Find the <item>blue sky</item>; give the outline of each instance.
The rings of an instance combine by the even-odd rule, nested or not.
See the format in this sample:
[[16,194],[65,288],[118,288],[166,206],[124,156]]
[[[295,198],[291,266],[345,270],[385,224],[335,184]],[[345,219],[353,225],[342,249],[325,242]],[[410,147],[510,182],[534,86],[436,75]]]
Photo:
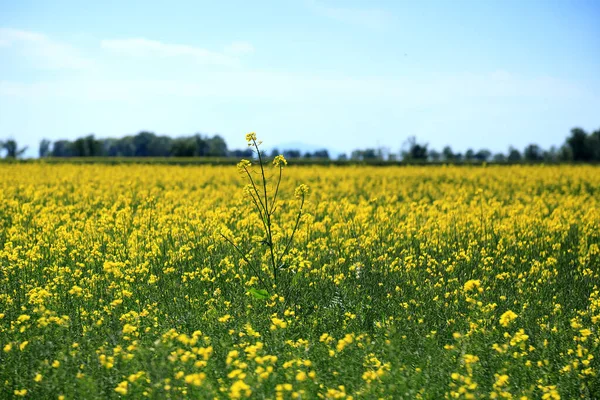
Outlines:
[[255,130],[267,146],[301,142],[340,151],[383,146],[396,153],[409,135],[438,149],[448,144],[463,152],[468,147],[505,151],[510,144],[521,148],[532,142],[543,146],[560,145],[574,125],[590,130],[600,128],[600,1],[518,0],[371,1],[309,0],[233,1],[103,1],[0,1],[0,138],[12,137],[31,148],[28,155],[36,155],[40,139],[72,139],[92,132],[98,137],[116,137],[144,130],[175,136],[198,132],[223,135],[230,148],[244,148],[244,133]]

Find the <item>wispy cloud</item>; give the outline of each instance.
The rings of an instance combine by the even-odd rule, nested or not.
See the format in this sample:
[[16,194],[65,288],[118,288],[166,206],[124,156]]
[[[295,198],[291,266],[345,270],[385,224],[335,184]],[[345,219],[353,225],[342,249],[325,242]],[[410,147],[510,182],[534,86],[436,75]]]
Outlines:
[[368,7],[347,7],[333,6],[322,1],[314,0],[306,0],[306,4],[312,11],[321,16],[352,24],[366,27],[372,29],[381,29],[387,26],[391,21],[391,14],[383,9]]
[[[235,66],[239,65],[239,59],[231,53],[210,51],[206,49],[189,45],[164,43],[159,41],[142,38],[130,38],[128,39],[102,40],[101,45],[102,48],[132,56],[169,58],[174,57],[186,57],[195,61],[200,64],[230,66]],[[248,53],[254,49],[249,43],[234,43],[232,49],[236,51],[236,55],[242,52]]]
[[456,75],[427,80],[418,80],[406,78],[360,78],[315,76],[268,72],[232,70],[212,73],[188,79],[112,79],[90,80],[80,79],[69,81],[27,84],[0,80],[0,96],[33,97],[59,97],[80,98],[84,97],[88,100],[137,101],[149,97],[194,98],[252,100],[284,102],[303,102],[307,104],[368,103],[380,102],[410,109],[422,107],[446,107],[450,104],[461,103],[475,105],[491,100],[516,99],[571,101],[599,102],[600,98],[591,91],[575,83],[549,77],[519,77],[503,71],[476,75]]
[[224,49],[227,54],[240,55],[250,54],[254,52],[254,47],[251,43],[243,41],[237,41],[232,43]]
[[84,57],[73,47],[67,44],[54,40],[43,34],[29,31],[6,28],[0,28],[0,51],[11,49],[16,51],[22,56],[26,58],[35,67],[41,69],[82,69],[91,66],[92,62]]

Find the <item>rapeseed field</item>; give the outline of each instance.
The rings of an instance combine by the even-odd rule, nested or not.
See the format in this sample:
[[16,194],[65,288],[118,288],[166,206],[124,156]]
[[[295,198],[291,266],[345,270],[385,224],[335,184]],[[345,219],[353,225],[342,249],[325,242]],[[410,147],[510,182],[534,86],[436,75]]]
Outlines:
[[284,171],[267,233],[247,176],[255,177],[259,190],[261,178],[255,165],[225,166],[87,165],[30,163],[0,164],[0,398],[61,399],[125,398],[272,399],[477,399],[600,399],[600,168],[592,166],[459,166],[419,167],[313,166],[294,167],[281,160],[264,164],[269,193],[273,195],[279,172]]

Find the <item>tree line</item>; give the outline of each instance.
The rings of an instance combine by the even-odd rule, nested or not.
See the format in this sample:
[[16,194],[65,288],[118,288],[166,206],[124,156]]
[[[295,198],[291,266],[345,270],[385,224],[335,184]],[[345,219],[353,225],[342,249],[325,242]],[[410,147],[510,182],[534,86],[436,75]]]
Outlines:
[[[368,161],[443,162],[457,163],[466,162],[572,162],[600,162],[600,129],[590,133],[580,128],[573,128],[562,146],[543,149],[538,144],[529,144],[522,151],[511,146],[506,153],[493,153],[486,149],[468,149],[465,153],[455,152],[448,145],[440,151],[429,148],[428,144],[419,143],[415,137],[410,137],[399,152],[395,153],[386,148],[370,148],[353,150],[350,155],[341,154],[336,157],[340,161]],[[218,135],[210,136],[198,134],[173,138],[165,135],[157,135],[151,132],[143,131],[135,135],[130,135],[120,138],[111,138],[99,139],[92,134],[72,140],[63,140],[51,141],[44,138],[39,144],[39,158],[52,157],[60,158],[71,157],[218,157],[251,158],[253,153],[250,149],[230,150],[222,137]],[[330,153],[325,149],[309,152],[303,152],[297,149],[285,149],[280,153],[290,159],[305,159],[330,160]],[[14,139],[0,141],[0,151],[4,153],[4,158],[20,158],[28,148],[20,148]],[[272,149],[270,156],[280,154],[278,149]]]

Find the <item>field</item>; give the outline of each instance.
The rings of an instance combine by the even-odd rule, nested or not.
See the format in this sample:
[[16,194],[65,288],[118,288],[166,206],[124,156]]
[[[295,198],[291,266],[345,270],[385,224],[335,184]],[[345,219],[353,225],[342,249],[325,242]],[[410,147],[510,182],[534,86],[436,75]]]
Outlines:
[[[235,166],[103,165],[18,163],[0,166],[0,398],[63,399],[128,398],[409,399],[475,398],[556,399],[600,399],[600,167],[589,166],[433,166],[429,167],[285,166],[269,239],[247,189],[245,177]],[[273,193],[279,168],[268,165],[269,193]],[[274,246],[276,259],[290,245],[273,275],[269,242]],[[302,183],[311,190],[296,197],[295,188]],[[304,205],[293,240],[292,236],[303,197]]]

